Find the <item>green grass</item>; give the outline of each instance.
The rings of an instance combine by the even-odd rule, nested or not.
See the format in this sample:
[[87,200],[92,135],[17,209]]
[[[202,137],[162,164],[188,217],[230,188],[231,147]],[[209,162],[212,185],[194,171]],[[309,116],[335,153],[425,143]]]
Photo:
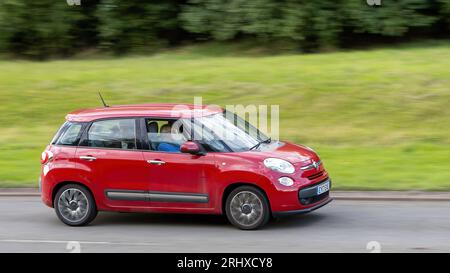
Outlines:
[[202,55],[202,49],[187,47],[147,57],[136,56],[111,59],[64,60],[43,62],[15,61],[0,61],[0,187],[35,186],[39,171],[39,156],[70,110],[100,105],[96,92],[101,90],[109,104],[119,104],[153,102],[193,102],[193,96],[202,96],[205,103],[221,104],[279,104],[280,108],[282,138],[309,145],[319,152],[333,179],[335,187],[341,189],[450,190],[450,43],[446,41],[415,46],[305,55],[219,54],[220,50],[207,49]]

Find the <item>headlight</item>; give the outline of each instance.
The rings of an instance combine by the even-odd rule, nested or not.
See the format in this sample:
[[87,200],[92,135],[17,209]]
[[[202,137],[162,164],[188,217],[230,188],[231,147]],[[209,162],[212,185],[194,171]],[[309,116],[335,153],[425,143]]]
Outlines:
[[293,165],[289,162],[288,161],[276,158],[268,158],[264,160],[264,165],[268,168],[273,169],[271,170],[277,171],[283,173],[287,173],[291,174],[294,173],[295,169]]
[[282,177],[278,179],[279,183],[285,186],[291,186],[295,183],[294,182],[291,178],[287,177]]

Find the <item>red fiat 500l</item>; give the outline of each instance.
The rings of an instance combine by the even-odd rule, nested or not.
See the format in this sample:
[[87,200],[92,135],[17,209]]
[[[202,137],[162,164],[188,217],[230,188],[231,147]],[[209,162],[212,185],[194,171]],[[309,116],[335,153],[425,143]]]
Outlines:
[[[197,108],[192,105],[154,104],[116,106],[76,111],[67,115],[66,121],[41,156],[42,170],[40,178],[40,186],[43,203],[54,208],[59,219],[66,224],[73,226],[86,225],[96,217],[98,211],[225,214],[231,223],[241,229],[256,229],[267,223],[271,216],[310,212],[327,204],[332,200],[329,196],[331,182],[317,154],[309,148],[291,143],[272,140],[240,117],[223,109]],[[226,132],[226,137],[220,134],[221,130]]]

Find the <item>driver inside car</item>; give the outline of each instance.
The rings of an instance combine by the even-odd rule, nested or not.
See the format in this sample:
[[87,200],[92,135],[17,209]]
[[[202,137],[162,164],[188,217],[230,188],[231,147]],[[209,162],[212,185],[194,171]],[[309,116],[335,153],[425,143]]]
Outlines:
[[[172,142],[161,142],[157,147],[158,152],[159,151],[170,152],[180,152],[180,145],[176,144]],[[172,127],[169,123],[162,126],[161,126],[160,130],[160,134],[162,139],[167,139],[168,141],[172,140]]]

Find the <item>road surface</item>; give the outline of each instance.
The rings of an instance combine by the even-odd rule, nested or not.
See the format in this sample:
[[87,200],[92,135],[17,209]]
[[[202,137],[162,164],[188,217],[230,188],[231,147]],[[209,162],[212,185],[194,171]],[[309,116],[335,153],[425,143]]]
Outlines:
[[441,202],[349,201],[335,200],[327,206],[310,214],[287,217],[270,223],[264,229],[255,231],[241,231],[230,225],[224,217],[203,215],[176,215],[117,213],[100,213],[91,225],[84,227],[68,227],[58,220],[53,210],[42,204],[39,197],[0,197],[0,252],[69,252],[73,251],[90,252],[270,252],[370,252],[368,248],[388,252],[450,252],[450,202]]

